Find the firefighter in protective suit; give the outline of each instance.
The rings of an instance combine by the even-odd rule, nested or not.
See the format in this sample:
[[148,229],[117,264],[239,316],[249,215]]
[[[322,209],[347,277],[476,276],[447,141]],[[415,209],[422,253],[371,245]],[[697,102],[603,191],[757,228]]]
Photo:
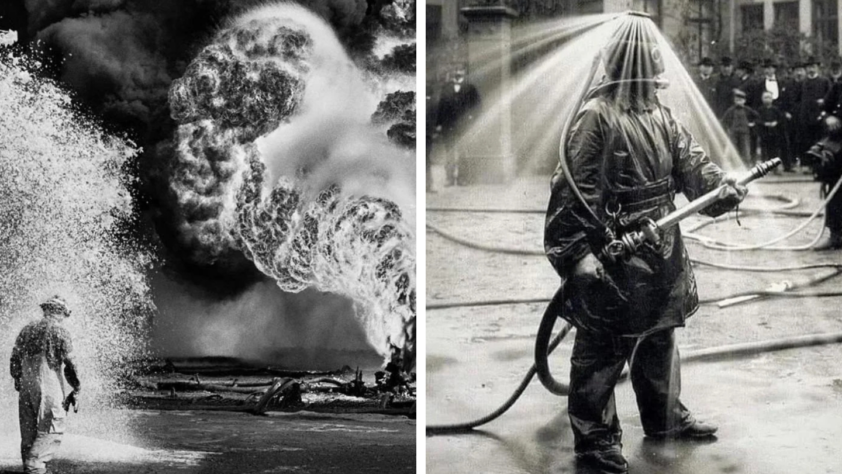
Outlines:
[[561,316],[577,328],[571,363],[568,408],[578,462],[597,467],[602,472],[627,472],[627,463],[622,454],[621,429],[615,408],[613,390],[627,361],[642,423],[647,437],[664,438],[712,437],[717,428],[696,420],[680,401],[679,357],[673,332],[698,308],[697,287],[678,225],[664,232],[659,246],[645,245],[627,261],[602,261],[596,256],[606,243],[607,222],[618,232],[644,217],[656,220],[674,210],[674,194],[681,191],[691,200],[728,182],[719,202],[705,213],[718,216],[741,202],[747,191],[712,162],[692,136],[657,99],[658,76],[664,71],[654,24],[647,18],[629,15],[603,50],[604,79],[586,98],[564,143],[570,174],[583,199],[576,196],[561,167],[554,174],[545,228],[545,251],[562,280],[564,302]]
[[[19,395],[19,415],[21,434],[21,452],[25,473],[47,473],[46,464],[52,459],[60,445],[65,423],[66,413],[72,403],[78,409],[76,397],[80,390],[80,384],[72,357],[72,346],[69,333],[59,323],[71,314],[65,302],[56,295],[41,305],[44,318],[26,325],[18,336],[12,353],[10,371]],[[72,389],[66,398],[65,377]]]

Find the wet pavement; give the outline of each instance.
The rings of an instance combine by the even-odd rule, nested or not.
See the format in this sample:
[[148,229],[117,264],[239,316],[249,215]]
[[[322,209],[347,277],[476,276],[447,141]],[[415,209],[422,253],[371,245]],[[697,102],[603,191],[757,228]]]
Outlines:
[[[120,410],[118,416],[79,413],[85,420],[72,420],[57,457],[51,464],[52,472],[67,474],[141,473],[145,474],[186,473],[214,474],[304,472],[311,473],[406,473],[415,472],[416,457],[415,450],[416,422],[407,418],[376,415],[329,415],[306,412],[290,413],[271,413],[267,417],[237,413],[202,411],[139,411]],[[4,429],[0,437],[0,474],[20,473],[19,438],[12,430]],[[113,427],[114,435],[108,436],[108,428],[116,418],[124,425]]]
[[[623,429],[624,453],[634,474],[787,473],[842,473],[842,365],[842,346],[834,345],[783,351],[724,361],[687,363],[682,366],[682,400],[700,419],[719,425],[718,437],[713,443],[655,442],[644,438],[630,384],[618,385],[617,406]],[[545,305],[535,303],[435,310],[427,312],[427,424],[440,424],[471,420],[487,414],[504,402],[533,362],[534,336]],[[429,473],[585,473],[575,466],[565,398],[551,395],[535,380],[509,413],[471,434],[427,436],[427,468]],[[557,278],[544,258],[494,254],[460,247],[428,231],[427,255],[428,303],[550,297],[557,286]],[[734,343],[770,340],[795,335],[842,331],[840,298],[773,299],[721,309],[704,305],[677,334],[682,352]],[[542,215],[428,212],[428,221],[447,230],[483,243],[540,250]],[[428,197],[428,206],[539,208],[547,202],[545,180],[522,180],[506,187],[447,188]],[[721,297],[738,291],[765,288],[773,283],[809,273],[746,273],[698,267],[696,273],[702,298]],[[691,256],[730,264],[771,265],[828,262],[842,263],[842,252],[818,254],[814,252],[717,252],[688,243]],[[743,216],[739,227],[732,221],[705,228],[704,233],[728,240],[746,242],[762,241],[801,222],[797,219],[771,219]],[[817,202],[814,182],[754,185],[754,194],[784,193],[802,200],[801,210],[812,210]],[[572,333],[550,360],[556,377],[567,379]],[[819,227],[816,223],[790,243],[807,243]],[[809,289],[816,291],[839,290],[839,278]],[[745,205],[759,205],[759,200],[748,200]]]

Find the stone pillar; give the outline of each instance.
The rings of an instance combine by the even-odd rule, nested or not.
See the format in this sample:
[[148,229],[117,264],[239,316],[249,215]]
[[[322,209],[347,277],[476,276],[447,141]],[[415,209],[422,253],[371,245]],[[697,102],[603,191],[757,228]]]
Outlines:
[[837,0],[837,18],[839,19],[837,28],[838,28],[837,36],[838,40],[837,41],[837,53],[842,57],[842,0]]
[[510,93],[513,85],[511,81],[511,22],[517,15],[513,9],[500,5],[486,6],[470,6],[461,9],[462,14],[469,20],[467,82],[477,87],[481,100],[481,110],[470,127],[477,133],[468,133],[461,145],[458,173],[460,184],[486,183],[502,183],[515,176],[515,160],[512,148],[511,100]]
[[812,0],[799,0],[799,30],[800,32],[808,35],[812,35]]
[[774,8],[772,0],[765,0],[763,4],[763,12],[764,30],[768,30],[772,29],[774,22]]

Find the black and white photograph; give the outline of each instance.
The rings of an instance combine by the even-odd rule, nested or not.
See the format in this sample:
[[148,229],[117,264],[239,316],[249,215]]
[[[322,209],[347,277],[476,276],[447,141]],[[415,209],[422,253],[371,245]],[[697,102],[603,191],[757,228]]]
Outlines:
[[427,473],[612,473],[661,474],[842,472],[839,438],[842,432],[842,315],[840,309],[842,261],[842,3],[835,0],[765,1],[638,0],[426,0],[426,292],[425,458]]
[[0,4],[0,396],[0,473],[416,473],[417,453],[417,355],[416,10],[415,0],[3,0]]

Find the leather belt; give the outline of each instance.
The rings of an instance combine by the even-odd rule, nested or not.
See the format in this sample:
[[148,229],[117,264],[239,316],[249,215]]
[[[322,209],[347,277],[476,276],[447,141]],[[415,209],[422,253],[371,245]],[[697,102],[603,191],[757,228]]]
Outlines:
[[675,187],[671,177],[667,177],[642,186],[621,190],[610,191],[607,195],[606,204],[606,209],[613,210],[619,209],[620,213],[627,213],[636,212],[665,204],[673,201],[675,194]]

